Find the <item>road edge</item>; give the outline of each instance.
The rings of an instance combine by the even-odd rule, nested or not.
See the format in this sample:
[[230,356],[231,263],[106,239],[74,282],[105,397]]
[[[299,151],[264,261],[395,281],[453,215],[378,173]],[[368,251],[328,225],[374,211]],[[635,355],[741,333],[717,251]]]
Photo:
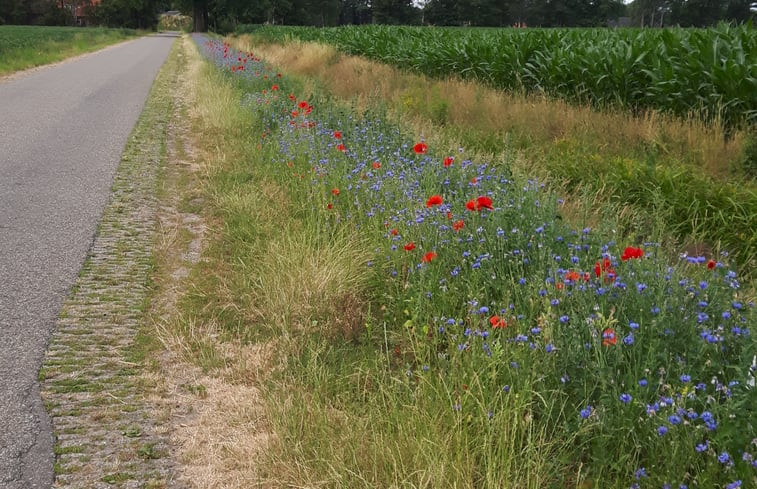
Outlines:
[[178,43],[174,43],[168,58],[155,79],[141,115],[129,138],[111,188],[111,199],[106,207],[87,258],[56,323],[39,376],[43,401],[52,422],[55,458],[55,487],[134,487],[165,488],[173,477],[173,464],[169,456],[168,435],[154,418],[146,396],[149,388],[142,373],[148,366],[148,351],[155,346],[142,332],[150,292],[157,207],[156,191],[165,157],[167,127],[173,108],[173,92],[178,82]]

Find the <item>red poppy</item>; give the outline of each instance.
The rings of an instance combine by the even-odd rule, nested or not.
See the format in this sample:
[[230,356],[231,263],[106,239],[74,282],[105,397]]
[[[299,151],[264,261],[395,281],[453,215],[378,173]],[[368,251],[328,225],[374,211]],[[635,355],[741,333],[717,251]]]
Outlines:
[[281,76],[281,73],[277,73],[276,77],[279,78],[281,78],[282,74]]
[[424,143],[423,142],[419,142],[414,145],[413,149],[416,154],[424,154],[428,151],[428,146]]
[[433,196],[429,197],[426,203],[426,207],[431,207],[435,205],[440,205],[444,202],[443,201],[442,197],[439,195],[431,195]]
[[466,209],[472,211],[476,210],[476,202],[473,200],[469,200],[471,201],[466,202],[465,207],[466,205]]
[[435,252],[431,251],[425,254],[422,259],[422,262],[429,263],[435,258],[437,257],[437,254]]
[[271,89],[273,90],[271,91],[277,91],[279,87],[277,86],[279,85],[274,84]]
[[342,135],[343,134],[339,131],[334,131],[333,133],[333,137],[336,139],[341,139]]
[[301,101],[298,103],[298,107],[302,109],[306,108],[308,107],[308,103],[305,101]]
[[342,151],[342,152],[346,151],[346,148],[344,144],[341,143],[337,145],[336,148],[338,151]]
[[377,169],[381,168],[381,163],[377,161],[374,161],[372,165],[373,169]]
[[463,228],[464,228],[465,224],[463,220],[458,220],[454,222],[453,222],[452,226],[454,231],[458,231]]
[[480,211],[483,207],[484,208],[491,210],[492,208],[492,199],[486,196],[481,196],[476,199],[476,209]]
[[503,328],[507,327],[507,323],[504,318],[502,318],[496,315],[493,315],[489,320],[491,327],[495,329],[500,328],[505,329]]
[[337,196],[338,196],[340,192],[338,188],[333,188],[331,191],[332,195]]
[[620,259],[624,261],[631,259],[637,259],[642,258],[644,253],[641,248],[626,247]]
[[478,181],[476,176],[471,179],[471,183],[474,185],[476,185]]
[[605,280],[606,282],[610,282],[614,281],[616,277],[616,273],[612,265],[612,264],[608,258],[603,258],[602,262],[596,262],[594,268],[594,273],[597,278],[601,277],[603,273],[606,275]]
[[291,114],[292,117],[295,118],[299,115],[299,112],[297,111],[292,111]]
[[446,157],[443,161],[443,165],[444,167],[448,167],[452,165],[454,161],[454,158],[450,157]]
[[390,232],[392,236],[397,236],[398,234],[398,230],[395,228],[390,231]]
[[577,271],[569,270],[565,275],[565,280],[573,281],[574,282],[580,279],[580,275]]
[[292,102],[296,101],[296,97],[292,94],[291,93],[288,97]]
[[412,242],[410,242],[404,245],[404,250],[407,251],[412,251],[416,247],[414,243]]
[[602,339],[603,337],[602,346],[608,346],[615,345],[617,342],[617,338],[615,330],[611,328],[606,328],[602,333]]
[[712,270],[713,269],[715,268],[717,264],[716,261],[712,260],[709,260],[706,265],[708,269]]
[[564,287],[564,283],[562,282],[556,282],[555,286],[557,290],[562,290]]
[[331,210],[333,207],[332,203],[328,203],[327,205],[327,209]]

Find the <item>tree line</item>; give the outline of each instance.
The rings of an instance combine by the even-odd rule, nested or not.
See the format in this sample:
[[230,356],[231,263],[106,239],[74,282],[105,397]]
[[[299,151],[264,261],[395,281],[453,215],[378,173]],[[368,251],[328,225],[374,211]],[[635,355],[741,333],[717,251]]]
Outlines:
[[0,0],[0,24],[32,24],[63,25],[76,23],[72,13],[82,6],[87,13],[88,23],[115,27],[156,28],[159,12],[176,9],[193,15],[195,30],[233,31],[239,24],[275,24],[329,26],[352,24],[383,24],[498,27],[508,26],[525,27],[583,27],[612,25],[649,27],[680,26],[705,27],[721,21],[746,22],[757,9],[756,0],[635,0],[627,5],[621,0],[98,0],[43,0]]

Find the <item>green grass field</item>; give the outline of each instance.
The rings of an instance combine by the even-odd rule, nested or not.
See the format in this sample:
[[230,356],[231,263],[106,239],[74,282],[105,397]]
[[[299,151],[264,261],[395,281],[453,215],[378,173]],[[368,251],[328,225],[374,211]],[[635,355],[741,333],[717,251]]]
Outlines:
[[116,43],[139,35],[137,31],[129,29],[20,26],[0,26],[0,76],[21,70],[54,62],[76,55],[96,50],[108,45]]

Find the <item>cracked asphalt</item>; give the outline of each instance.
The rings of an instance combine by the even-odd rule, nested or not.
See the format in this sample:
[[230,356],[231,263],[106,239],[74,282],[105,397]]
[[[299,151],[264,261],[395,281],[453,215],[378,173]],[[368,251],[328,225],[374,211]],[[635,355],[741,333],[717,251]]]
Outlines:
[[73,285],[93,240],[97,226],[109,197],[113,177],[129,135],[141,112],[154,78],[167,56],[176,35],[162,35],[141,38],[63,63],[35,70],[0,81],[0,489],[51,488],[53,481],[53,438],[49,419],[40,398],[38,373],[51,332],[64,300]]

